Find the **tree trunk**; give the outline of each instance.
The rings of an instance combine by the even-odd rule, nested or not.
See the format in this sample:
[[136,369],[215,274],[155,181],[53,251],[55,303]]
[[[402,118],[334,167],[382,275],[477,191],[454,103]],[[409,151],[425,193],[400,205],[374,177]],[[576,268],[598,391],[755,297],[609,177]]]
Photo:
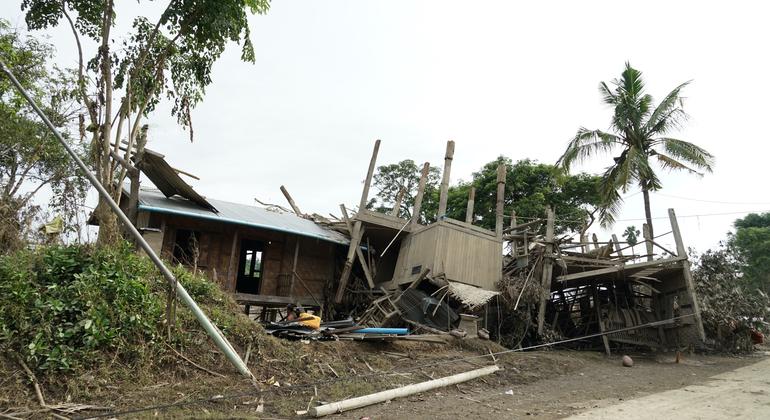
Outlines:
[[649,230],[650,239],[654,238],[652,221],[650,205],[649,191],[645,188],[641,191],[643,192],[644,204],[646,220]]
[[[104,112],[102,116],[103,122],[100,128],[100,142],[97,173],[103,186],[114,195],[115,188],[112,184],[112,171],[109,151],[112,132],[112,99],[113,87],[111,69],[111,60],[109,52],[109,44],[113,13],[113,1],[108,1],[105,5],[101,34],[102,42],[99,50],[101,63],[101,85],[104,95]],[[116,242],[119,237],[117,218],[112,212],[104,198],[100,197],[96,211],[96,215],[99,221],[99,232],[97,243],[102,245]],[[115,140],[119,142],[120,138]]]

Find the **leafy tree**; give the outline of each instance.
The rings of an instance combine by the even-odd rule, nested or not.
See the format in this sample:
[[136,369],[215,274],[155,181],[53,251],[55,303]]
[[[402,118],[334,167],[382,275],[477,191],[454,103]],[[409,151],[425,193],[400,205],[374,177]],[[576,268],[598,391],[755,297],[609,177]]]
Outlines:
[[[557,230],[561,232],[569,230],[576,231],[587,230],[597,212],[599,201],[598,189],[599,178],[585,174],[569,175],[554,166],[525,160],[514,163],[508,158],[502,156],[484,165],[478,172],[473,173],[471,181],[460,182],[449,188],[447,199],[447,217],[459,220],[465,220],[468,196],[471,186],[476,188],[474,212],[476,225],[494,230],[496,216],[497,167],[500,162],[507,166],[506,189],[504,201],[507,215],[513,208],[522,222],[543,217],[547,205],[553,206],[557,215]],[[401,215],[410,216],[419,177],[419,170],[413,161],[403,161],[397,164],[381,166],[375,178],[375,184],[380,190],[376,201],[370,206],[381,211],[391,210],[400,186],[407,186],[408,194],[402,205]],[[421,213],[423,223],[436,221],[439,194],[438,186],[440,174],[438,168],[432,168]]]
[[[371,200],[366,207],[382,212],[390,212],[395,205],[399,191],[404,190],[404,195],[401,201],[399,216],[407,219],[412,217],[412,212],[421,174],[422,167],[417,165],[413,160],[404,160],[397,163],[379,166],[373,178],[374,187],[378,190],[376,197]],[[426,184],[423,203],[421,208],[422,220],[428,220],[430,214],[435,213],[437,202],[434,198],[434,191],[438,191],[438,186],[440,174],[438,167],[430,167]]]
[[619,191],[625,192],[635,183],[643,193],[646,218],[652,235],[652,221],[649,192],[661,189],[662,183],[656,172],[654,163],[667,170],[683,170],[693,174],[702,175],[702,171],[712,172],[713,156],[705,150],[689,142],[669,137],[672,132],[681,127],[687,116],[682,107],[680,92],[690,82],[686,82],[673,89],[655,108],[652,96],[646,93],[642,73],[627,64],[620,78],[613,81],[614,90],[602,81],[599,88],[604,103],[612,107],[614,111],[610,127],[612,132],[580,128],[556,164],[568,170],[576,162],[595,157],[599,154],[619,151],[612,164],[605,169],[600,186],[600,191],[603,201],[601,219],[603,225],[611,225],[622,203]]
[[638,242],[638,237],[641,233],[635,226],[631,225],[626,228],[622,235],[626,240],[627,243],[632,246],[636,245]]
[[743,263],[742,268],[746,282],[761,290],[770,292],[770,212],[761,214],[750,214],[743,218],[736,220],[734,224],[736,231],[729,239],[730,245],[734,246]]
[[[173,104],[172,113],[181,125],[189,129],[191,138],[193,134],[191,111],[202,99],[206,88],[211,82],[211,68],[231,40],[242,45],[242,60],[254,62],[254,49],[249,37],[248,13],[265,13],[269,6],[268,0],[169,0],[162,14],[155,21],[141,15],[134,18],[131,33],[118,35],[113,32],[116,17],[119,12],[114,0],[22,0],[21,7],[26,13],[26,22],[30,29],[43,29],[56,26],[63,22],[70,28],[76,42],[78,55],[77,90],[78,98],[86,108],[88,123],[83,128],[90,132],[90,141],[95,171],[99,179],[117,200],[123,189],[117,188],[128,174],[111,154],[119,154],[122,139],[129,144],[122,158],[129,161],[132,148],[142,127],[142,118],[152,111],[164,94]],[[113,243],[118,235],[117,220],[101,197],[96,212],[100,225],[99,243]],[[94,51],[85,51],[89,40],[99,46]]]
[[770,315],[770,299],[767,294],[752,287],[745,282],[745,265],[735,247],[728,241],[715,250],[709,250],[699,256],[695,255],[692,273],[695,283],[706,335],[718,349],[729,351],[750,351],[752,346],[749,333],[749,329],[759,329],[767,332],[767,326],[763,323]]
[[[0,221],[0,250],[7,251],[23,246],[23,239],[33,231],[30,226],[42,210],[34,204],[34,197],[46,187],[54,191],[49,204],[66,222],[73,219],[85,197],[86,182],[57,140],[39,119],[32,109],[6,78],[1,78],[0,83]],[[47,113],[52,121],[76,149],[81,146],[79,140],[70,136],[69,129],[76,117],[79,109],[72,93],[75,88],[75,81],[72,73],[47,66],[54,52],[51,46],[11,29],[6,21],[0,20],[0,55],[19,80]],[[67,223],[68,231],[74,227]]]

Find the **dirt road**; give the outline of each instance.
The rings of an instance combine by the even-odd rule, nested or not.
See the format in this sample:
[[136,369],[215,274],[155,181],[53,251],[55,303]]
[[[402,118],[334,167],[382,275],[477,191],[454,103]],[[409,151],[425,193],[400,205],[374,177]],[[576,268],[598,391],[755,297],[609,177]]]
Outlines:
[[[373,419],[520,418],[556,419],[579,415],[583,418],[653,418],[673,418],[673,411],[680,418],[697,418],[711,404],[715,413],[713,418],[733,417],[739,415],[749,418],[770,408],[767,404],[770,400],[770,359],[757,354],[744,357],[730,357],[695,355],[687,356],[679,363],[675,363],[673,355],[634,355],[635,364],[633,368],[622,368],[619,355],[608,358],[598,353],[560,351],[546,354],[551,364],[568,366],[569,373],[536,380],[521,384],[505,384],[492,387],[478,381],[398,400],[337,415],[338,419],[369,417]],[[676,403],[683,403],[692,407],[692,417],[682,417],[686,411]],[[532,358],[532,363],[543,358],[543,353],[519,355]],[[732,395],[721,403],[715,402],[722,393]],[[686,402],[677,392],[690,397]],[[651,416],[660,411],[660,416]],[[770,414],[761,417],[770,418]]]
[[601,408],[593,409],[571,417],[569,419],[668,419],[672,418],[685,419],[720,419],[729,418],[766,419],[770,418],[770,358],[757,363],[725,373],[714,376],[702,384],[691,385],[682,388],[654,394]]

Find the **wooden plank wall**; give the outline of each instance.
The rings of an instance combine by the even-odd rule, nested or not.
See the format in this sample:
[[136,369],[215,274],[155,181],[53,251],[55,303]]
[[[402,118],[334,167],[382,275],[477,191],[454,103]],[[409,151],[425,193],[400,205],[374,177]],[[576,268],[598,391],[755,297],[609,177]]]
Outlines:
[[490,290],[496,290],[496,283],[500,280],[502,267],[502,245],[491,232],[482,232],[460,226],[456,221],[449,222],[441,221],[411,233],[402,243],[394,277],[394,285],[408,283],[414,280],[420,273],[413,274],[413,267],[418,266],[422,269],[429,268],[433,274],[445,274],[448,279],[477,286]]
[[260,294],[282,296],[288,296],[288,283],[291,279],[296,242],[299,241],[299,251],[297,263],[297,273],[307,286],[303,287],[300,279],[295,279],[292,297],[309,297],[308,288],[317,299],[323,299],[326,283],[333,280],[337,252],[339,247],[335,244],[307,237],[237,225],[222,223],[218,223],[181,216],[171,215],[161,215],[164,228],[163,236],[162,257],[168,260],[172,259],[177,229],[186,229],[200,232],[198,268],[206,273],[212,279],[216,270],[216,279],[224,290],[235,292],[238,265],[236,260],[231,266],[231,254],[233,254],[233,241],[237,232],[237,237],[234,255],[236,259],[240,257],[240,242],[245,239],[258,240],[264,244],[262,282]]

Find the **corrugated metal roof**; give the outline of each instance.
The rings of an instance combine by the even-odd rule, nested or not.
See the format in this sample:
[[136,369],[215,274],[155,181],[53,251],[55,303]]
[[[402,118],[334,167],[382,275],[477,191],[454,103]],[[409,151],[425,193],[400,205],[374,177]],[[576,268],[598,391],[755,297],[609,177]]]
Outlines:
[[188,199],[207,209],[218,212],[218,209],[198,193],[178,175],[176,171],[168,164],[163,155],[145,148],[143,158],[140,169],[166,197],[170,197],[176,194]]
[[347,245],[349,241],[345,236],[337,232],[325,228],[309,220],[301,218],[293,214],[271,211],[259,207],[216,200],[207,200],[218,209],[218,213],[202,208],[195,203],[180,197],[165,197],[161,191],[141,188],[139,198],[139,210],[162,213],[179,215],[225,223],[229,223],[289,233],[318,239],[330,242]]

